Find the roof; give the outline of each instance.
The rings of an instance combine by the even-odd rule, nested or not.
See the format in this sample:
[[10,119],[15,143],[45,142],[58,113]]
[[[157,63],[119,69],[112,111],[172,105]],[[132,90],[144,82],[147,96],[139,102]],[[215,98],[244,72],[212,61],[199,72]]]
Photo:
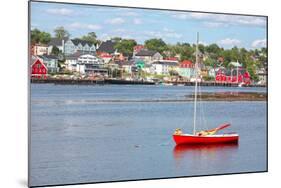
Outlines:
[[100,47],[99,45],[98,51],[102,52],[106,52],[111,54],[115,52],[115,48],[114,47],[116,44],[117,43],[110,40],[108,40],[106,41],[101,43]]
[[37,56],[43,59],[53,59],[58,60],[59,58],[57,56],[53,55],[39,55]]
[[32,54],[30,61],[31,66],[38,58],[36,57],[38,56],[33,55]]
[[138,52],[144,48],[144,46],[142,45],[137,45],[133,47],[133,50],[136,52]]
[[134,62],[132,61],[115,61],[115,64],[118,64],[119,66],[126,65],[134,65]]
[[143,49],[139,51],[135,56],[152,56],[158,52],[156,51]]
[[164,58],[164,60],[167,60],[178,61],[178,58],[176,57],[166,57],[168,58]]
[[[36,56],[36,60],[35,58],[34,60],[31,64],[31,67],[33,67],[33,65],[36,65],[34,64],[39,63],[45,67],[45,69],[49,70],[48,69],[46,65],[45,65],[43,61],[42,61],[38,58]],[[32,56],[32,58],[33,58],[33,57]]]
[[177,62],[167,61],[156,61],[151,64],[154,64],[166,65],[173,66],[178,66],[178,63]]
[[48,45],[40,43],[35,43],[37,44],[32,44],[31,47],[36,47],[34,46],[39,47],[48,47]]
[[101,53],[99,56],[99,57],[104,58],[112,58],[112,55],[105,53]]
[[75,60],[79,58],[77,57],[80,57],[82,55],[90,55],[95,56],[95,53],[86,51],[77,51],[76,53],[65,56],[65,59],[68,60]]
[[76,51],[82,55],[87,54],[93,55],[96,55],[96,52],[94,51],[82,50],[78,50]]
[[74,45],[79,45],[80,42],[82,46],[85,46],[87,44],[90,46],[94,45],[93,44],[87,41],[79,39],[71,39],[71,41],[72,41]]
[[238,61],[236,62],[231,62],[230,61],[229,66],[231,65],[235,67],[242,67],[242,63],[241,65]]
[[66,41],[69,39],[66,37],[62,38],[64,39],[55,38],[51,38],[50,42],[47,44],[50,46],[62,46],[62,40]]
[[76,53],[65,56],[65,59],[68,60],[74,60],[78,59],[79,56],[83,54],[80,52],[76,52]]
[[185,60],[181,62],[180,65],[181,68],[190,68],[194,66],[192,62],[188,60]]

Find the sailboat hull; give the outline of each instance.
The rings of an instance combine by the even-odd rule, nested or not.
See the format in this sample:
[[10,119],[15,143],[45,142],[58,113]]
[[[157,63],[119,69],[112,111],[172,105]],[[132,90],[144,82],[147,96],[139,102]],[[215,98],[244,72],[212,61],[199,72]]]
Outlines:
[[188,144],[209,144],[226,143],[238,143],[239,137],[239,135],[237,134],[229,134],[215,135],[201,136],[186,134],[182,134],[178,135],[173,135],[173,138],[175,142],[177,145]]

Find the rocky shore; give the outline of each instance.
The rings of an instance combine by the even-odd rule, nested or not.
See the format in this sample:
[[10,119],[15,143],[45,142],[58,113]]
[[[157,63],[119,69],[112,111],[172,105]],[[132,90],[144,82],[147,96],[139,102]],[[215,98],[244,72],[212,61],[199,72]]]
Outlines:
[[[267,99],[267,93],[261,92],[214,92],[216,93],[210,92],[205,92],[199,95],[198,96],[198,100],[207,101],[266,101]],[[190,95],[186,95],[187,98],[194,98],[194,94]]]

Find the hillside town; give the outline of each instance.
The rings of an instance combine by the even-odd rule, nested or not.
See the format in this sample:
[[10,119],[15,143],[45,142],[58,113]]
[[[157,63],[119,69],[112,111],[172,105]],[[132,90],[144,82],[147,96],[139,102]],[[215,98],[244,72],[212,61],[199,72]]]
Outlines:
[[[96,34],[92,32],[80,38],[71,38],[69,34],[62,26],[55,30],[55,35],[52,37],[49,33],[33,29],[31,32],[31,60],[30,64],[31,70],[31,78],[43,80],[50,79],[66,79],[79,80],[83,79],[92,80],[115,79],[131,81],[136,80],[167,84],[193,82],[195,81],[195,45],[187,43],[167,44],[160,38],[155,38],[147,40],[143,44],[139,44],[133,39],[124,39],[117,37],[105,40],[101,40],[97,38]],[[242,83],[246,85],[252,84],[261,85],[266,85],[267,75],[267,48],[250,50],[234,47],[231,49],[224,49],[215,44],[206,45],[200,44],[199,49],[200,50],[198,63],[200,79],[201,82],[232,83]]]

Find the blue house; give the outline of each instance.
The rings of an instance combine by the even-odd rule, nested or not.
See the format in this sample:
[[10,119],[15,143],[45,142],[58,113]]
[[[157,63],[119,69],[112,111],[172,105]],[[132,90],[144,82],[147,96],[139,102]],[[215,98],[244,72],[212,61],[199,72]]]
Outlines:
[[68,55],[73,54],[77,52],[87,53],[91,54],[95,54],[96,52],[96,48],[94,44],[92,44],[89,42],[79,39],[69,39],[65,42],[64,47],[64,51],[65,55]]

